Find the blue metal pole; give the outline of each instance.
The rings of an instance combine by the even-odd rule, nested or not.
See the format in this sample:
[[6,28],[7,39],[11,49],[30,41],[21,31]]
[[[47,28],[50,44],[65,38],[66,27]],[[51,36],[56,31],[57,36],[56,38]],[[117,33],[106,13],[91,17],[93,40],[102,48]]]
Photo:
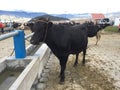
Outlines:
[[26,56],[26,51],[25,44],[24,31],[20,30],[17,30],[19,33],[13,37],[14,39],[14,43],[15,53],[15,57],[18,58],[25,58]]

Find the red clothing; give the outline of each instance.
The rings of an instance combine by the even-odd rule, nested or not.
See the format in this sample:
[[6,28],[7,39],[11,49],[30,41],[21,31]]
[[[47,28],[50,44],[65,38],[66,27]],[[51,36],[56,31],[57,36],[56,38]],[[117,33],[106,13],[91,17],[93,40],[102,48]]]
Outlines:
[[0,22],[0,28],[4,28],[6,26],[4,24]]

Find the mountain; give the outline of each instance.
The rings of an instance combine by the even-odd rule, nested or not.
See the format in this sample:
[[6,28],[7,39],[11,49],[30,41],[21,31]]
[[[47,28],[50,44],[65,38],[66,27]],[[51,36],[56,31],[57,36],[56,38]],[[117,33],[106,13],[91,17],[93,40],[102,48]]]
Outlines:
[[[19,11],[8,11],[0,10],[0,15],[8,15],[18,17],[32,18],[39,16],[45,15],[49,15],[48,14],[43,12],[33,12]],[[89,17],[89,13],[86,13],[82,14],[49,14],[52,16],[64,18],[70,18],[68,19],[73,18],[85,18]]]
[[113,13],[108,13],[107,12],[106,17],[111,18],[120,18],[120,12],[111,12]]
[[[41,12],[33,12],[19,11],[8,11],[0,10],[0,15],[9,15],[17,17],[21,17],[30,18],[38,17],[36,16],[49,15],[47,13]],[[91,13],[86,13],[78,14],[80,13],[76,14],[68,14],[62,13],[64,14],[49,14],[52,16],[64,18],[70,18],[68,19],[75,18],[91,18]],[[113,18],[120,17],[120,12],[111,12],[113,13],[108,13],[104,15],[107,17]]]
[[32,18],[38,16],[45,15],[47,13],[41,12],[37,13],[39,12],[32,12],[18,11],[6,11],[0,10],[0,15],[8,15],[12,16],[19,17]]
[[65,20],[69,20],[69,19],[56,16],[52,16],[52,15],[45,14],[45,15],[38,16],[31,19],[30,21],[32,21],[34,19],[38,19],[42,17],[45,18],[50,18],[48,19],[54,21]]
[[80,14],[52,14],[55,16],[67,18],[71,19],[69,18],[90,18],[90,14],[88,13],[84,13]]

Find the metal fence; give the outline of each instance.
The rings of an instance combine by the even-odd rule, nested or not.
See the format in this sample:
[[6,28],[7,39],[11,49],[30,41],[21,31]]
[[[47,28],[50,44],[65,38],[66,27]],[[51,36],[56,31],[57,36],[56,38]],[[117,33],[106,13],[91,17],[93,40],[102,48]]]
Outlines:
[[25,39],[27,39],[33,35],[33,33],[26,36],[25,35],[23,30],[14,30],[14,31],[0,36],[0,41],[4,40],[8,38],[13,37],[14,44],[15,56],[17,58],[25,58],[26,56],[26,50],[25,43]]

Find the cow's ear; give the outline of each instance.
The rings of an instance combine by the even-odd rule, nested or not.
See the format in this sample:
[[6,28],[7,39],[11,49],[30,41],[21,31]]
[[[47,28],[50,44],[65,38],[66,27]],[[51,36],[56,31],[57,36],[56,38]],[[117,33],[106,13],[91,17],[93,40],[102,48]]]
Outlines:
[[48,28],[51,28],[53,24],[52,22],[48,22]]

